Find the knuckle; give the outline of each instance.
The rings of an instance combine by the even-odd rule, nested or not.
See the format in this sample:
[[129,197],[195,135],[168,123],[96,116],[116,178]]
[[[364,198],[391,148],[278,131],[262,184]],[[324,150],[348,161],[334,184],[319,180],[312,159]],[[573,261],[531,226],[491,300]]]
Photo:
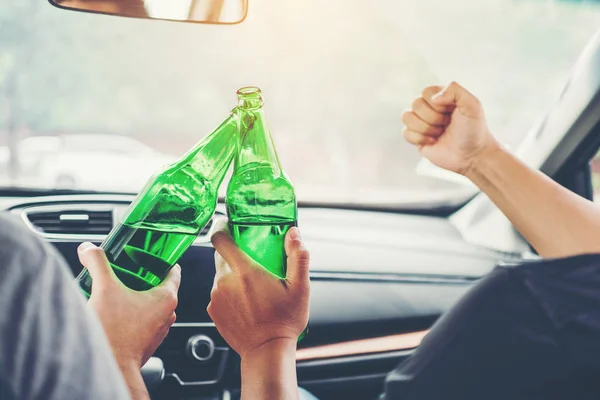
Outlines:
[[99,247],[96,247],[86,250],[90,253],[96,256],[101,256],[103,257],[105,253],[103,249]]
[[211,288],[210,296],[211,294],[211,299],[217,299],[226,296],[229,291],[229,285],[230,285],[225,277],[222,277],[218,279],[216,284],[214,284],[212,290]]
[[441,128],[436,126],[428,125],[425,133],[432,134],[437,135],[435,134],[439,134],[442,132]]
[[438,85],[433,85],[425,87],[421,93],[421,96],[424,97],[431,96],[432,93],[434,93],[438,92],[443,89],[443,87]]
[[176,292],[170,291],[166,294],[165,299],[165,306],[169,309],[173,310],[177,307],[178,303],[178,298]]
[[240,282],[245,286],[250,286],[252,283],[253,278],[252,273],[246,271],[242,271],[239,275]]
[[173,272],[172,273],[180,279],[181,275],[181,266],[179,264],[175,264],[172,269]]
[[174,309],[176,309],[179,304],[178,297],[177,295],[173,295],[171,298],[170,303],[171,301],[171,307]]
[[84,260],[88,262],[91,261],[93,262],[104,257],[104,251],[102,248],[96,247],[85,249],[82,254]]
[[206,309],[206,310],[208,314],[211,318],[211,319],[215,319],[213,317],[214,306],[212,300],[208,305]]
[[211,300],[213,300],[219,296],[220,292],[220,288],[215,286],[212,290],[211,289],[210,296]]
[[300,249],[298,252],[297,256],[298,260],[301,265],[308,265],[310,262],[310,254],[308,250],[306,249]]

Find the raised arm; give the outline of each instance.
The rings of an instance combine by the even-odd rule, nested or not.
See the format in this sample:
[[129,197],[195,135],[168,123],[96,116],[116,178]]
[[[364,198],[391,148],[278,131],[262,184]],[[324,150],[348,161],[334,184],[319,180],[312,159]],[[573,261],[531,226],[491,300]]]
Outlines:
[[407,141],[417,146],[421,154],[437,166],[459,173],[469,178],[496,204],[541,256],[550,258],[600,252],[600,209],[591,202],[571,192],[540,172],[530,168],[502,147],[489,132],[485,120],[483,109],[478,99],[457,83],[452,83],[445,88],[434,86],[426,88],[402,117],[406,127],[403,134]]

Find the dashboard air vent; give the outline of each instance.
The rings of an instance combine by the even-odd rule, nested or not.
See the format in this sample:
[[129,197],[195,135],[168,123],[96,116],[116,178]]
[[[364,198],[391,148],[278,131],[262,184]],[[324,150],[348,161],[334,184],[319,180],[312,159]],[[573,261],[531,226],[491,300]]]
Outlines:
[[30,223],[39,230],[47,234],[105,235],[109,233],[113,226],[113,214],[111,210],[101,211],[78,210],[58,211],[32,211],[26,212],[26,216]]

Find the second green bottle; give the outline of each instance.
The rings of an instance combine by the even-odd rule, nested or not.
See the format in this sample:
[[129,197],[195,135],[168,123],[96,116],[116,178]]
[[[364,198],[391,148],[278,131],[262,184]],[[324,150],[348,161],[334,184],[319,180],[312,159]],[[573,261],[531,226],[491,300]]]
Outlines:
[[238,126],[237,147],[234,158],[234,170],[227,190],[226,203],[231,233],[238,246],[258,263],[280,278],[286,278],[286,256],[284,248],[285,235],[290,228],[297,225],[297,206],[293,185],[281,167],[266,120],[263,110],[263,101],[260,89],[253,87],[246,87],[238,90]]

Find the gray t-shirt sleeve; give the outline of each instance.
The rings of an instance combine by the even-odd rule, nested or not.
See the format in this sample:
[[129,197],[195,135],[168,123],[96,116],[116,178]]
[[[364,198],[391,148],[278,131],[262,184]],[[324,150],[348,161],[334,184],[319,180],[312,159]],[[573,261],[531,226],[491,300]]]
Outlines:
[[57,251],[26,228],[22,222],[8,215],[0,214],[0,398],[31,399],[108,399],[130,399],[125,383],[113,357],[108,343],[97,317],[87,309],[83,295],[77,289],[70,272]]

